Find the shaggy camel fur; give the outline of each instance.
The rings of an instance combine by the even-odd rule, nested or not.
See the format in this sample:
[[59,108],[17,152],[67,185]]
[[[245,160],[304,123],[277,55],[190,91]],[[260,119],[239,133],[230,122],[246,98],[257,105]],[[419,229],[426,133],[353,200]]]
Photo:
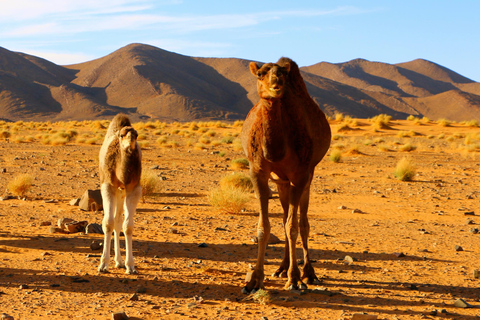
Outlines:
[[[260,211],[258,227],[258,252],[257,263],[250,280],[242,291],[248,294],[264,287],[264,256],[270,232],[270,225],[268,215],[268,203],[270,192],[268,182],[270,178],[277,183],[279,196],[284,213],[283,219],[286,238],[285,253],[282,263],[274,275],[288,277],[285,289],[304,289],[308,287],[301,281],[306,278],[308,283],[317,283],[318,279],[312,266],[308,250],[309,224],[307,214],[309,202],[310,187],[316,165],[321,161],[330,146],[331,136],[330,127],[324,114],[310,96],[296,63],[289,58],[282,58],[276,63],[268,63],[260,67],[254,62],[250,62],[250,70],[257,78],[257,89],[261,100],[249,112],[242,129],[241,138],[244,151],[250,163],[250,172],[256,195],[260,202]],[[296,247],[299,225],[304,255],[304,264],[302,277],[297,263]],[[300,220],[297,213],[300,207]]]
[[[137,143],[137,133],[131,125],[129,118],[119,113],[112,121],[109,127],[100,151],[99,162],[101,189],[104,210],[103,229],[105,235],[103,252],[98,272],[108,272],[112,232],[114,232],[115,250],[115,260],[117,268],[126,267],[126,274],[138,273],[135,268],[132,247],[132,236],[134,223],[133,216],[142,193],[140,182],[141,174],[141,151]],[[126,255],[125,264],[123,264],[120,249],[120,234],[122,227],[122,216],[124,212],[123,231],[125,235],[126,249]]]

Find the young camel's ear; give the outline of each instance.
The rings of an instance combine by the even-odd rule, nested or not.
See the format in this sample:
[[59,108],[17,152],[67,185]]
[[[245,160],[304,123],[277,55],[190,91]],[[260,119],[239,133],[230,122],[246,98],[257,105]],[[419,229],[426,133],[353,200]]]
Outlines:
[[291,68],[291,64],[288,62],[286,62],[283,67],[285,68],[287,73],[289,73]]
[[249,66],[250,70],[253,75],[257,76],[257,72],[259,68],[259,66],[254,62],[250,62]]

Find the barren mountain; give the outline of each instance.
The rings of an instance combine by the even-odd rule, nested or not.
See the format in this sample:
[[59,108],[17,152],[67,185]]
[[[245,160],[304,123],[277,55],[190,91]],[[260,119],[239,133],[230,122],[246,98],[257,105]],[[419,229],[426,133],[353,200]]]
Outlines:
[[[108,118],[119,112],[128,113],[134,119],[157,119],[169,121],[183,121],[219,119],[228,120],[243,119],[258,98],[255,79],[250,73],[247,60],[228,58],[202,58],[185,56],[144,44],[130,44],[104,57],[84,63],[66,66],[60,66],[41,58],[0,48],[0,118],[11,120],[74,120]],[[301,68],[309,92],[323,110],[329,115],[339,112],[355,117],[364,118],[383,113],[402,118],[410,114],[437,119],[463,120],[480,119],[480,84],[470,80],[444,67],[429,61],[420,59],[396,65],[358,59],[347,62],[335,64],[325,62]]]

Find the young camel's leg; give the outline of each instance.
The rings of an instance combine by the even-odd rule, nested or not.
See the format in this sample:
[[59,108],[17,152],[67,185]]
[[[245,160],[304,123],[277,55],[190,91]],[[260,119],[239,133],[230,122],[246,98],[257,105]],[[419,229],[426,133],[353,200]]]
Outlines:
[[290,261],[289,258],[289,245],[288,238],[286,232],[286,228],[285,228],[288,215],[289,204],[290,192],[290,182],[286,183],[281,183],[277,184],[278,191],[281,204],[284,212],[283,219],[283,223],[286,242],[285,240],[284,257],[280,266],[277,270],[272,276],[287,278],[287,271],[289,268]]
[[115,191],[113,187],[108,183],[103,183],[101,186],[101,191],[103,202],[104,212],[104,216],[102,224],[103,229],[104,233],[104,245],[103,252],[98,270],[100,272],[108,272],[109,263],[110,259],[111,239],[112,233],[114,229],[114,214],[116,210],[116,206]]
[[257,231],[258,241],[258,251],[257,262],[250,281],[248,283],[242,290],[243,293],[252,293],[264,288],[264,261],[266,248],[270,233],[270,228],[271,230],[268,214],[268,202],[270,194],[270,190],[268,184],[269,174],[255,172],[251,172],[252,181],[254,186],[255,193],[260,201],[260,211]]
[[125,264],[123,263],[121,255],[120,242],[120,236],[122,228],[122,222],[124,207],[123,209],[123,204],[125,197],[125,190],[116,190],[116,207],[114,221],[114,244],[115,256],[116,268],[124,268]]
[[136,274],[137,272],[134,265],[133,248],[132,239],[134,223],[134,216],[138,202],[142,194],[142,187],[139,185],[132,190],[126,194],[125,203],[125,219],[123,225],[123,230],[125,235],[126,249],[126,258],[125,262],[127,274]]
[[309,202],[310,189],[311,179],[304,191],[302,197],[300,201],[300,233],[301,237],[304,256],[304,264],[302,278],[303,279],[307,278],[307,284],[320,284],[320,282],[316,275],[313,267],[311,263],[310,258],[308,247],[308,239],[309,235],[310,227],[307,214],[308,210]]

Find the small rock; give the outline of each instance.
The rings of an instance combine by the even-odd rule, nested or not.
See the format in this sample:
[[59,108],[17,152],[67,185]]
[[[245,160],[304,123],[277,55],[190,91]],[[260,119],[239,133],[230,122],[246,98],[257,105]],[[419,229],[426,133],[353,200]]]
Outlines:
[[345,255],[344,262],[349,265],[354,263],[354,258],[351,258],[353,257],[347,255],[346,257]]
[[82,196],[81,199],[79,203],[79,207],[81,210],[88,211],[99,211],[103,210],[103,204],[101,192],[98,188],[97,190],[86,190]]
[[454,304],[455,307],[462,308],[470,308],[473,306],[469,304],[463,299],[457,299]]
[[80,198],[77,198],[70,200],[69,205],[74,206],[78,206],[80,202],[81,199]]
[[74,222],[74,220],[70,218],[60,218],[57,223],[58,227],[62,229],[66,229],[66,224],[69,223]]
[[0,319],[3,320],[14,320],[14,317],[9,315],[5,313],[2,313],[1,317]]
[[117,312],[112,314],[112,320],[127,320],[130,318],[124,313],[126,312]]
[[159,165],[155,165],[149,168],[152,170],[158,170],[159,169]]
[[49,233],[65,233],[64,230],[58,227],[52,226],[50,226],[49,231]]
[[361,214],[365,213],[361,210],[359,209],[356,209],[352,210],[352,213],[357,213]]
[[398,258],[405,257],[405,254],[400,252],[398,253],[399,252],[394,252],[396,253],[392,253]]
[[41,222],[40,225],[41,226],[50,226],[53,224],[49,221],[43,221],[45,222]]
[[86,230],[86,226],[88,225],[88,221],[74,221],[66,224],[66,228],[68,232],[73,233],[85,232]]
[[145,287],[141,286],[137,288],[136,293],[140,293],[142,294],[147,292],[147,289]]
[[198,246],[198,247],[203,248],[207,247],[209,246],[205,243],[200,243]]
[[54,199],[49,199],[51,200],[45,200],[44,203],[54,203],[58,202],[58,201]]
[[178,234],[178,230],[173,228],[171,228],[167,230],[167,233]]
[[343,210],[347,209],[347,207],[343,205],[340,206],[336,209]]
[[91,223],[87,225],[85,233],[88,234],[104,234],[103,229],[101,225],[97,223]]
[[474,211],[470,211],[468,212],[464,212],[464,215],[473,216],[475,215],[475,212]]
[[473,277],[476,279],[480,279],[480,270],[476,269],[474,270],[473,271]]
[[29,289],[29,286],[25,284],[21,285],[20,285],[19,289],[23,289],[21,290],[25,289]]
[[98,241],[93,241],[90,245],[90,249],[93,251],[97,251],[103,249],[103,243]]
[[135,293],[128,299],[131,301],[138,301],[139,299],[139,297],[137,293]]
[[470,232],[474,234],[476,234],[480,231],[479,230],[478,228],[474,228],[470,229]]
[[476,223],[471,219],[467,219],[466,221],[466,225],[471,225]]
[[457,245],[455,247],[455,251],[459,252],[460,251],[464,251],[464,250],[461,246]]

